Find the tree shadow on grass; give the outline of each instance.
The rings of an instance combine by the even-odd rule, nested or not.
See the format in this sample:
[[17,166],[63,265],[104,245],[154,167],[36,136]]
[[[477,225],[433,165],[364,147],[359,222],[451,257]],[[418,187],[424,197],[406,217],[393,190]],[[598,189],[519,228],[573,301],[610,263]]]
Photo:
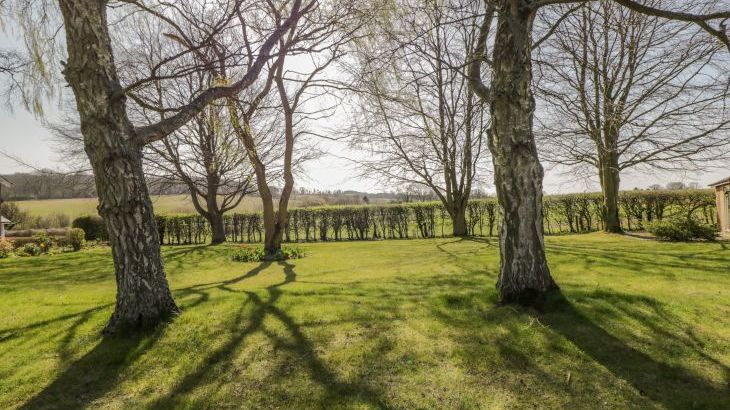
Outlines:
[[[265,262],[245,275],[215,284],[206,284],[207,289],[216,288],[228,292],[241,294],[246,296],[229,326],[231,337],[226,343],[208,355],[198,368],[184,377],[164,396],[152,403],[151,408],[175,408],[180,406],[186,395],[190,393],[214,373],[226,374],[230,371],[237,351],[249,336],[259,332],[268,337],[276,347],[282,348],[299,357],[303,358],[311,379],[325,388],[327,396],[321,399],[324,405],[331,399],[346,398],[351,401],[382,405],[381,394],[364,384],[359,383],[355,384],[338,381],[336,376],[318,356],[312,343],[301,330],[300,326],[282,309],[276,306],[283,293],[280,288],[297,280],[294,266],[286,262],[279,262],[284,268],[285,277],[283,281],[266,288],[267,297],[265,300],[255,292],[235,289],[229,286],[253,276],[269,266],[272,262]],[[266,329],[263,323],[267,317],[271,317],[283,324],[292,341],[285,339]],[[246,308],[251,304],[251,314],[246,314]]]
[[[87,406],[94,401],[115,388],[123,371],[130,366],[155,344],[163,332],[164,324],[154,330],[140,333],[129,337],[115,336],[104,337],[93,349],[78,360],[70,364],[54,381],[35,396],[22,405],[21,409],[67,408],[79,408]],[[72,355],[69,346],[78,328],[91,318],[92,314],[109,306],[103,305],[80,312],[37,323],[21,328],[4,330],[0,335],[0,342],[11,338],[20,332],[45,326],[56,322],[74,319],[60,341],[58,352],[60,358],[65,361]],[[270,262],[265,262],[241,276],[220,282],[198,285],[175,291],[176,295],[196,294],[198,298],[192,303],[185,306],[186,310],[209,300],[207,289],[215,287],[223,289],[230,285],[256,275],[270,265]],[[295,277],[287,274],[287,281],[293,281]],[[243,306],[237,321],[242,321]]]
[[73,408],[82,408],[87,407],[92,403],[117,386],[122,373],[142,356],[154,345],[161,335],[163,326],[157,329],[130,337],[121,337],[109,336],[104,338],[89,352],[66,368],[54,381],[35,396],[23,404],[20,408],[29,410],[44,409]]
[[[700,356],[706,364],[719,367],[725,375],[725,386],[714,383],[686,368],[660,361],[643,352],[627,344],[598,325],[596,319],[592,320],[561,294],[551,301],[550,312],[540,318],[552,329],[558,332],[578,348],[617,377],[628,382],[642,395],[668,409],[683,410],[693,408],[722,408],[727,405],[730,397],[730,389],[727,384],[730,373],[726,367],[694,346],[691,338],[680,337],[676,333],[666,329],[672,323],[653,315],[645,315],[635,306],[637,302],[633,296],[614,293],[607,295],[605,291],[589,302],[594,303],[603,298],[619,306],[619,315],[625,315],[642,323],[651,330],[656,344],[674,345],[679,346],[685,351]],[[641,298],[648,299],[650,304],[657,302],[650,298]],[[671,358],[672,351],[664,353]]]

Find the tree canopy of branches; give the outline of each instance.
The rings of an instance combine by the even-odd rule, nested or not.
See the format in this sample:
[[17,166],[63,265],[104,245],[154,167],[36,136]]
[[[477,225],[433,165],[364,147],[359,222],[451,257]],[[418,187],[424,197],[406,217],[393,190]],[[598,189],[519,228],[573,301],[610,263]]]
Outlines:
[[[291,31],[289,36],[280,40],[278,55],[268,67],[268,74],[259,87],[229,100],[229,117],[234,130],[244,145],[256,176],[256,180],[263,207],[264,237],[264,247],[268,257],[274,256],[280,251],[288,217],[288,204],[294,185],[293,161],[306,159],[307,152],[294,146],[302,138],[314,132],[307,126],[311,121],[329,116],[333,109],[324,102],[328,92],[327,69],[344,54],[344,45],[354,40],[362,23],[362,12],[356,6],[356,2],[321,3],[311,14]],[[272,176],[262,158],[262,145],[277,135],[273,130],[280,130],[283,139],[278,148],[283,157],[282,177],[283,185],[276,208],[271,186]],[[276,97],[269,95],[275,91]],[[269,134],[261,132],[268,129]]]
[[[143,174],[142,150],[145,145],[163,139],[193,119],[212,102],[240,92],[251,85],[276,51],[280,40],[300,18],[310,12],[315,3],[295,0],[281,4],[278,10],[282,15],[275,19],[258,19],[261,8],[258,2],[238,0],[171,2],[126,1],[109,15],[109,1],[87,0],[58,0],[64,30],[67,59],[63,73],[74,94],[86,151],[94,173],[101,216],[105,219],[110,239],[117,283],[117,298],[115,310],[105,331],[111,333],[155,325],[179,311],[169,291],[160,254],[160,245],[150,198]],[[154,122],[135,125],[133,116],[128,114],[127,100],[139,86],[160,80],[160,76],[181,76],[186,72],[175,72],[175,62],[195,50],[205,49],[232,36],[238,36],[246,51],[242,57],[243,69],[233,82],[202,89],[183,104],[163,107],[164,115]],[[116,64],[112,42],[114,26],[110,21],[119,21],[137,13],[147,13],[164,22],[170,35],[159,41],[177,42],[176,49],[170,46],[171,54],[151,57],[157,59],[156,70],[130,84],[122,84],[119,73],[125,68]],[[32,20],[39,14],[31,12],[20,16],[27,38],[33,38],[39,29]],[[213,24],[193,25],[198,29],[191,33],[181,23],[204,15],[213,15]],[[260,31],[250,34],[245,28],[260,23]],[[245,24],[238,24],[239,16],[244,16]],[[245,21],[247,14],[256,24]],[[179,45],[181,39],[188,42],[186,46]]]
[[[532,69],[533,49],[541,44],[564,19],[560,18],[551,21],[551,26],[538,31],[542,36],[533,42],[536,14],[543,7],[575,3],[580,4],[588,2],[584,0],[485,0],[486,10],[480,28],[480,34],[470,61],[469,76],[474,92],[490,105],[491,125],[489,144],[494,166],[494,176],[502,219],[500,234],[501,263],[497,285],[502,303],[516,303],[528,305],[540,304],[546,294],[557,291],[558,287],[550,273],[545,255],[543,233],[542,184],[544,172],[539,160],[533,129],[536,106],[532,88],[533,74]],[[611,0],[622,6],[640,13],[663,18],[688,22],[698,26],[717,39],[730,49],[730,41],[723,21],[730,18],[730,10],[714,11],[675,11],[632,0]],[[483,80],[485,66],[491,67],[491,80],[488,86]]]
[[478,17],[483,7],[481,0],[455,0],[444,2],[403,1],[393,5],[393,10],[374,22],[369,41],[359,42],[358,58],[351,69],[359,108],[350,131],[352,145],[366,155],[357,161],[364,174],[370,177],[376,175],[388,182],[401,185],[420,184],[431,190],[443,203],[453,222],[453,234],[459,236],[467,235],[466,207],[473,185],[478,182],[477,175],[485,172],[485,167],[480,167],[486,147],[481,144],[489,126],[483,102],[478,99],[468,84],[463,66],[479,32]]
[[[720,44],[690,24],[646,15],[611,2],[588,3],[569,15],[543,47],[539,56],[541,77],[537,83],[547,107],[540,125],[540,135],[545,148],[543,157],[548,161],[567,166],[586,166],[597,169],[604,197],[604,229],[610,232],[621,232],[618,198],[621,171],[634,167],[654,167],[664,169],[685,169],[728,158],[730,115],[728,110],[730,79],[727,73],[727,55]],[[543,17],[550,19],[567,11],[563,9]]]

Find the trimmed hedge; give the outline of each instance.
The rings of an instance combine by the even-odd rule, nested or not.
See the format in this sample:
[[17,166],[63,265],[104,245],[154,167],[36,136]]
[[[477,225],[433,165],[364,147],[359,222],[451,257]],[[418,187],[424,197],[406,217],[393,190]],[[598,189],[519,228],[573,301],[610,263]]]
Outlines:
[[[400,204],[300,208],[290,209],[284,239],[288,242],[428,238],[451,236],[451,221],[446,210],[440,202]],[[714,220],[715,210],[715,198],[712,190],[685,190],[681,191],[626,191],[621,193],[619,201],[621,208],[623,226],[630,230],[643,229],[653,221],[679,216],[695,218],[710,225]],[[545,234],[577,233],[590,232],[603,229],[601,214],[602,195],[598,193],[545,196],[544,201]],[[171,245],[207,243],[210,239],[211,231],[207,221],[199,215],[179,215],[175,216],[157,216],[158,231],[162,242]],[[499,227],[499,208],[495,198],[471,200],[467,208],[467,226],[469,236],[497,236]],[[251,243],[261,242],[263,238],[263,222],[260,213],[236,213],[223,217],[228,242]]]
[[98,216],[83,216],[75,219],[72,223],[72,228],[77,228],[82,229],[85,233],[85,240],[92,240],[108,241],[108,232],[105,224],[102,218]]

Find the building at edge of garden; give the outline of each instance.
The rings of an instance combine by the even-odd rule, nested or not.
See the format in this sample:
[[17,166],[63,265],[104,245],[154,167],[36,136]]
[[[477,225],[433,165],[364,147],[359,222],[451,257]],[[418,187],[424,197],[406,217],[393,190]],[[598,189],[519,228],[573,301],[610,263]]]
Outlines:
[[716,193],[718,221],[719,230],[722,232],[730,232],[730,177],[709,185],[714,188]]

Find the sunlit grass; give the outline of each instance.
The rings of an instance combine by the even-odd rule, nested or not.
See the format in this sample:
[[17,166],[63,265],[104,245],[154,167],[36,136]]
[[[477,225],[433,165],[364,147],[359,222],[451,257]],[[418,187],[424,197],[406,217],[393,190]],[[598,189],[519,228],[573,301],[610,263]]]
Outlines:
[[28,408],[221,408],[671,408],[727,408],[730,391],[730,251],[722,244],[670,244],[602,234],[551,237],[546,241],[552,269],[566,300],[554,300],[544,313],[495,306],[498,250],[496,241],[450,239],[306,244],[307,258],[283,263],[245,264],[229,261],[231,246],[166,248],[165,257],[169,280],[183,313],[171,323],[140,337],[101,339],[100,331],[111,313],[115,288],[108,250],[0,261],[0,408],[24,406]]

